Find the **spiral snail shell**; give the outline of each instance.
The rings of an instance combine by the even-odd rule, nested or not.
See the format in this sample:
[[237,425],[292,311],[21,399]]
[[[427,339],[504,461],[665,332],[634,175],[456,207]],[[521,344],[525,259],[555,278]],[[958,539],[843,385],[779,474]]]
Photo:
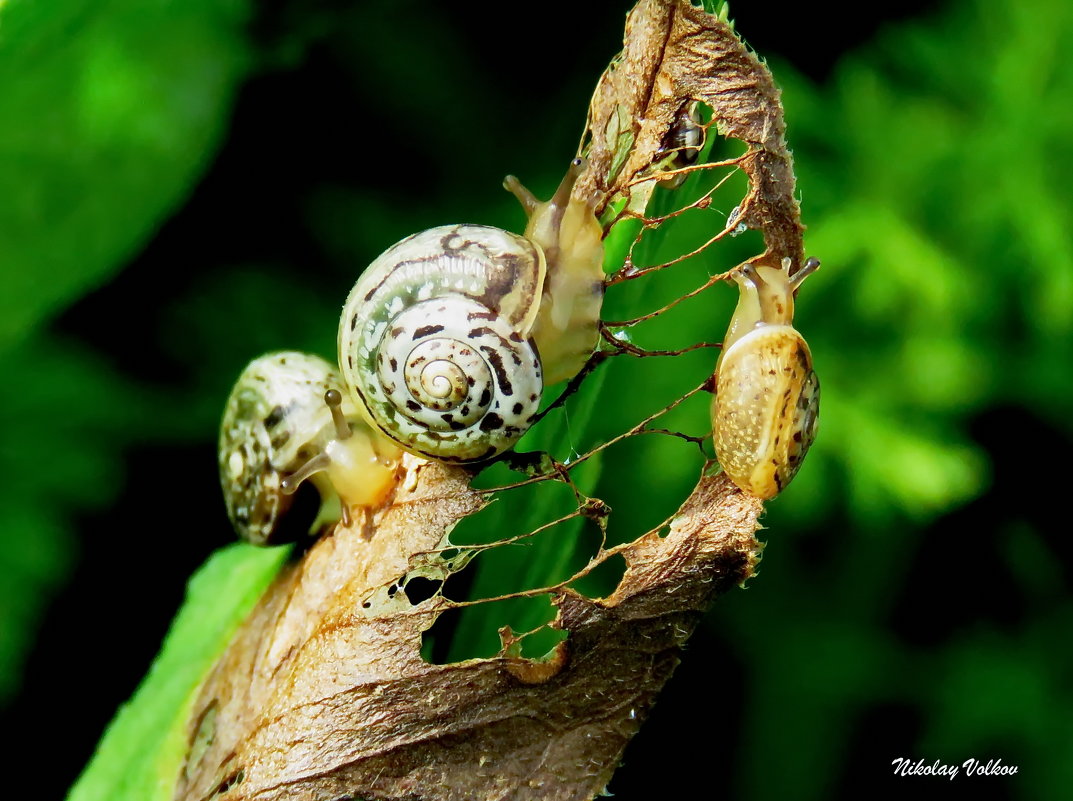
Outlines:
[[809,346],[793,326],[794,292],[821,262],[810,258],[794,276],[789,276],[790,259],[783,259],[781,268],[744,264],[730,276],[739,285],[739,301],[729,327],[717,367],[716,392],[711,408],[716,456],[722,468],[738,487],[764,500],[774,497],[792,481],[815,437],[819,410],[819,381],[813,369]]
[[[602,232],[589,204],[582,204],[597,231],[594,245],[585,231],[570,192],[585,163],[577,159],[552,200],[542,204],[510,177],[507,182],[531,217],[525,236],[482,225],[446,225],[416,234],[390,247],[367,268],[349,294],[339,324],[339,354],[342,376],[357,406],[370,424],[407,451],[444,462],[471,463],[487,460],[512,446],[531,425],[540,403],[547,366],[554,370],[553,380],[581,365],[593,349],[602,291]],[[583,250],[590,263],[594,247],[599,294],[591,277],[582,279],[589,304],[577,303],[576,256]]]
[[[352,506],[374,506],[382,502],[394,486],[399,450],[362,424],[332,365],[317,356],[291,351],[268,354],[252,361],[241,374],[228,399],[220,431],[218,456],[222,489],[229,518],[241,538],[261,546],[293,540],[322,527],[330,518],[342,516],[346,523]],[[308,479],[321,492],[322,504],[318,519],[289,515],[298,487]]]
[[372,423],[405,449],[442,461],[471,462],[489,458],[511,446],[529,426],[543,392],[540,361],[530,336],[546,268],[543,253],[523,237],[483,225],[441,226],[412,236],[391,247],[368,267],[349,295],[341,319],[339,349],[343,378]]

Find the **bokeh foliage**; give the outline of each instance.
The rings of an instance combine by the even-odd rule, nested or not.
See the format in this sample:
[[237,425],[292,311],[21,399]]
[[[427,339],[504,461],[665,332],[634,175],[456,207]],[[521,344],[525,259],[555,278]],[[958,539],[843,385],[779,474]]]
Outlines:
[[70,518],[75,511],[111,502],[121,481],[118,461],[123,447],[149,422],[142,411],[147,392],[131,377],[109,371],[106,356],[45,328],[46,321],[118,272],[192,188],[226,128],[229,109],[249,61],[249,48],[242,30],[247,11],[241,2],[202,2],[146,8],[135,2],[86,3],[73,0],[45,5],[17,1],[0,4],[0,304],[0,365],[4,414],[10,419],[0,452],[0,469],[7,478],[0,489],[0,562],[5,576],[0,589],[0,698],[17,688],[20,663],[46,601],[77,550]]
[[[588,92],[620,37],[622,7],[571,19],[572,37],[592,27],[592,43],[523,91],[498,73],[499,61],[473,46],[493,23],[397,10],[278,4],[264,9],[250,29],[242,3],[201,2],[145,8],[124,2],[39,4],[10,0],[0,8],[0,406],[9,422],[0,443],[0,692],[22,730],[107,686],[137,629],[147,629],[151,654],[179,600],[184,574],[168,576],[168,563],[195,564],[229,540],[215,486],[213,443],[219,411],[231,381],[248,359],[270,348],[295,347],[331,354],[337,310],[358,268],[403,234],[464,219],[518,229],[521,215],[497,184],[510,171],[546,196],[573,150]],[[735,798],[850,798],[854,781],[878,785],[899,755],[951,762],[999,757],[1022,770],[1000,788],[1011,798],[1058,798],[1073,781],[1071,550],[1049,513],[1061,498],[1063,474],[1044,461],[1070,448],[1073,352],[1073,204],[1066,188],[1073,183],[1073,66],[1064,56],[1073,33],[1073,11],[1057,0],[992,3],[968,0],[883,33],[817,83],[767,52],[784,93],[810,252],[825,263],[800,294],[798,321],[814,352],[824,391],[820,436],[803,471],[765,517],[770,542],[758,579],[720,603],[611,788],[621,797],[644,788],[646,765],[672,766],[680,792],[730,785]],[[592,489],[622,515],[657,523],[682,497],[696,475],[660,438],[640,438],[631,459],[598,464]],[[78,600],[63,596],[99,651],[51,642],[43,612],[70,575]],[[616,360],[602,379],[615,393],[642,385],[674,384],[686,368]],[[730,287],[716,287],[681,309],[719,336],[734,298]],[[85,740],[48,753],[63,789],[89,755],[101,723]],[[741,683],[741,707],[731,710],[705,705],[711,681]],[[162,591],[171,610],[158,620],[140,619],[143,597],[123,587]],[[555,23],[517,32],[516,52],[541,52]],[[39,679],[40,653],[74,661],[80,672]],[[680,742],[681,719],[713,729],[696,747]],[[518,580],[505,569],[476,578],[482,594]],[[150,536],[163,512],[175,536]],[[747,40],[775,18],[742,23]],[[593,419],[611,430],[620,423],[600,408]],[[103,548],[113,559],[78,568]]]

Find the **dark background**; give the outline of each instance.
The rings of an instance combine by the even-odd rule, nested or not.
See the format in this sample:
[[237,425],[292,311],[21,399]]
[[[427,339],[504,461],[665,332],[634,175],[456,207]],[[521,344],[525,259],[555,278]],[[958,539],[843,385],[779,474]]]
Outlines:
[[[413,6],[262,2],[247,26],[252,61],[199,178],[114,274],[39,324],[42,335],[80,343],[98,367],[123,378],[118,396],[161,412],[133,413],[107,501],[63,504],[71,548],[53,583],[41,582],[42,603],[1,713],[9,763],[34,777],[35,796],[58,797],[76,779],[115,709],[136,689],[183,597],[186,580],[212,550],[228,542],[214,467],[215,414],[237,369],[252,355],[277,346],[330,350],[333,329],[308,323],[301,311],[337,306],[357,270],[385,244],[415,230],[458,218],[517,226],[508,198],[488,197],[506,172],[517,172],[545,194],[573,149],[592,84],[620,43],[623,4],[542,3],[514,23],[507,14]],[[854,484],[851,458],[818,487],[835,497],[771,511],[763,569],[748,591],[725,600],[695,636],[682,664],[609,787],[619,797],[856,798],[862,786],[939,796],[969,788],[973,798],[1041,798],[1058,785],[1058,757],[1070,762],[1068,644],[1047,639],[1069,619],[1069,549],[1033,498],[1060,498],[1065,469],[1034,470],[1043,441],[1057,454],[1068,452],[1070,426],[1039,413],[1038,396],[1023,401],[992,388],[960,409],[947,404],[913,434],[958,449],[967,443],[989,477],[926,508],[890,515]],[[910,2],[831,19],[804,4],[733,4],[735,26],[786,86],[788,115],[808,224],[843,211],[855,199],[818,186],[847,134],[816,123],[854,72],[839,67],[846,53],[867,64],[871,45],[908,20],[919,38],[937,30],[942,4]],[[1017,779],[889,780],[891,760],[899,756],[957,763],[971,756],[1022,765]],[[1029,636],[1040,640],[1051,677],[1036,680],[1036,662],[993,659]],[[905,73],[893,67],[882,75],[903,92],[940,94],[952,78],[910,88]],[[1027,324],[995,301],[988,313],[1008,332]],[[866,588],[872,574],[893,574],[886,597],[876,600]],[[849,560],[842,544],[853,537],[874,544]],[[858,336],[829,321],[833,343]],[[795,139],[795,114],[805,118],[803,139]],[[862,638],[854,627],[880,630],[882,637]]]

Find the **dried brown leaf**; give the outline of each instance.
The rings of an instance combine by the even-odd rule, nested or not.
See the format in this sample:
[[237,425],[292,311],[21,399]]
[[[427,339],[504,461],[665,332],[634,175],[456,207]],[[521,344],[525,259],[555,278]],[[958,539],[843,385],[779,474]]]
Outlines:
[[[392,504],[322,538],[281,574],[248,619],[200,690],[189,726],[190,751],[175,792],[176,799],[520,799],[586,799],[601,791],[678,660],[679,650],[715,596],[752,576],[760,549],[754,535],[762,505],[720,476],[702,478],[664,532],[652,531],[632,543],[599,552],[585,571],[620,554],[627,571],[610,597],[590,600],[563,584],[523,594],[547,594],[559,610],[553,625],[569,634],[545,661],[520,658],[513,633],[504,628],[499,656],[445,665],[429,665],[420,655],[422,636],[444,611],[463,605],[437,595],[413,605],[405,585],[417,577],[439,581],[461,568],[475,553],[452,545],[448,536],[456,523],[486,506],[488,494],[474,491],[463,471],[406,457],[405,478]],[[624,51],[600,81],[589,112],[589,168],[574,191],[608,206],[625,199],[627,211],[639,216],[654,186],[653,166],[677,112],[692,99],[709,105],[720,134],[745,141],[748,151],[734,163],[750,177],[750,189],[724,234],[741,223],[764,231],[766,250],[753,261],[802,260],[801,230],[777,90],[763,64],[744,48],[729,26],[684,1],[643,0],[629,16]],[[599,501],[579,498],[580,514],[607,514]],[[561,480],[583,457],[557,468]]]
[[[736,37],[731,26],[685,1],[642,0],[628,16],[623,54],[600,79],[589,111],[589,157],[591,168],[574,189],[578,197],[603,197],[601,210],[616,198],[630,197],[629,208],[642,213],[655,184],[650,171],[680,108],[691,99],[710,106],[719,134],[744,142],[749,147],[737,164],[749,176],[750,190],[726,225],[729,232],[740,224],[763,231],[768,250],[751,261],[778,266],[782,258],[790,257],[795,267],[803,263],[802,228],[796,199],[792,157],[786,145],[780,93],[765,65]],[[622,156],[622,141],[632,142],[627,157]]]
[[703,479],[662,537],[655,533],[601,555],[622,554],[629,568],[611,597],[594,601],[563,587],[554,590],[558,626],[570,634],[546,663],[508,656],[509,638],[500,657],[436,666],[420,657],[421,634],[451,602],[437,596],[412,606],[402,590],[386,591],[399,580],[430,573],[426,565],[411,569],[414,555],[442,546],[453,523],[484,504],[460,470],[411,460],[408,482],[393,505],[381,514],[371,541],[356,526],[323,538],[279,577],[203,686],[189,730],[193,747],[175,797],[182,799],[333,799],[353,796],[372,799],[585,799],[602,789],[677,661],[679,650],[714,596],[751,576],[760,549],[753,535],[761,505],[720,477]]

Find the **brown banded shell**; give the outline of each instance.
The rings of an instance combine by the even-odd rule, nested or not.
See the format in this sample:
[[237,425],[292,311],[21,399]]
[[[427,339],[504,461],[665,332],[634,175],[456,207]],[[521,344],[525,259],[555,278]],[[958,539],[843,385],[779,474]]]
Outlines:
[[[337,495],[346,505],[370,505],[380,501],[393,485],[396,453],[371,439],[368,430],[356,430],[340,438],[324,396],[329,390],[342,391],[342,384],[333,366],[318,356],[293,351],[270,353],[251,362],[243,371],[229,396],[221,426],[218,454],[221,483],[228,515],[239,537],[255,544],[266,545],[293,540],[308,532],[312,517],[288,526],[287,514],[294,500],[293,488],[286,488],[287,479],[319,456],[321,473],[311,476],[325,501]],[[344,416],[357,422],[356,410],[348,401],[341,410]]]
[[409,452],[446,462],[467,463],[485,460],[513,446],[531,424],[539,406],[543,386],[541,363],[531,339],[546,271],[543,251],[526,238],[490,226],[456,225],[430,229],[398,242],[374,261],[356,283],[344,307],[339,330],[339,356],[343,379],[353,398],[370,423]]

